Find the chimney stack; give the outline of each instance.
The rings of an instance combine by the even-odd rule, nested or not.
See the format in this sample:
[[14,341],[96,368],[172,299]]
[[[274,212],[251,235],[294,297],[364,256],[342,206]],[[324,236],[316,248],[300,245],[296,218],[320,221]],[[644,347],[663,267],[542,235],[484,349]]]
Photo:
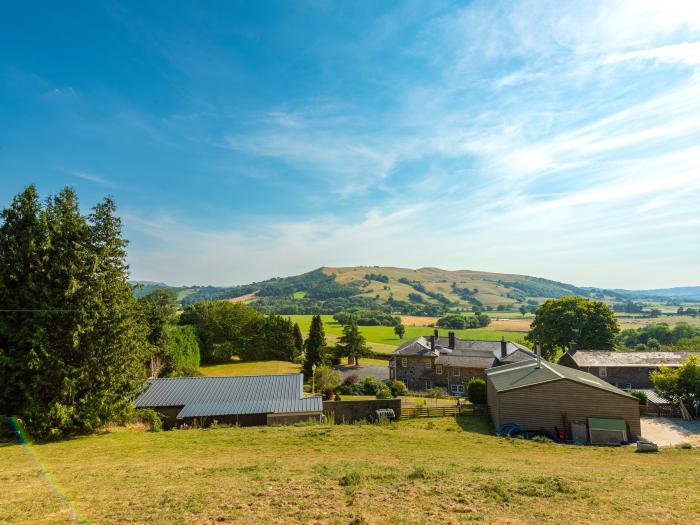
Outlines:
[[430,339],[430,347],[432,352],[436,351],[435,350],[435,336],[431,336]]
[[502,359],[507,357],[507,343],[504,338],[503,336],[502,339],[500,342],[501,353],[501,357]]
[[449,332],[448,333],[449,342],[448,344],[448,348],[454,350],[455,348],[455,333],[451,331]]
[[542,368],[541,367],[541,353],[540,342],[537,340],[535,340],[534,343],[537,359],[536,369]]
[[576,341],[570,341],[568,345],[568,351],[569,355],[573,356],[577,351]]

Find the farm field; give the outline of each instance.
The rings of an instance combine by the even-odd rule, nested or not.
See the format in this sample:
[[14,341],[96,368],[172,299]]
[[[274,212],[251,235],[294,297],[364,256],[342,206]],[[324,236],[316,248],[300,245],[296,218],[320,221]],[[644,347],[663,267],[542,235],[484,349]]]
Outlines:
[[[393,327],[379,326],[361,326],[360,329],[368,342],[377,353],[388,354],[403,342],[422,335],[430,335],[433,329],[425,326],[407,326],[403,340],[399,339],[393,332]],[[514,330],[494,329],[490,326],[486,328],[455,330],[457,337],[467,339],[499,340],[503,337],[514,342],[522,342],[526,331]],[[336,322],[331,315],[321,315],[327,335],[337,337],[342,334],[342,325]],[[310,327],[311,315],[290,315],[292,321],[298,323],[305,337]],[[441,332],[446,335],[448,330],[442,328]],[[508,323],[512,321],[504,321]]]
[[[390,424],[199,429],[152,433],[120,429],[108,433],[30,446],[35,464],[21,445],[0,443],[0,481],[0,522],[23,524],[66,524],[78,521],[105,524],[140,523],[334,523],[411,524],[476,522],[491,523],[697,523],[700,519],[700,497],[696,489],[700,472],[700,450],[664,449],[656,455],[635,454],[631,447],[612,448],[574,447],[492,437],[483,418],[463,417],[413,420]],[[36,472],[39,464],[47,478]]]
[[685,322],[695,326],[700,326],[700,317],[684,316],[661,316],[656,318],[633,316],[618,317],[618,321],[620,325],[621,329],[633,328],[640,328],[651,324],[666,323],[673,327],[676,323]]
[[[295,363],[284,361],[251,361],[249,362],[234,362],[226,364],[208,365],[204,365],[199,368],[200,372],[208,376],[235,376],[256,375],[301,373],[301,365]],[[388,360],[384,359],[376,359],[366,358],[360,360],[360,365],[365,366],[375,365],[380,366],[388,366]]]

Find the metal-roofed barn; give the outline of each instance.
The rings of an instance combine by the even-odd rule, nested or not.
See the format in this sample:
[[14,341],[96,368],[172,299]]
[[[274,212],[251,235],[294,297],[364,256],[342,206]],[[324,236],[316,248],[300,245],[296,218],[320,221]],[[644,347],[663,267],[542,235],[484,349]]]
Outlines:
[[320,419],[322,415],[322,400],[320,396],[303,397],[303,374],[220,377],[191,377],[152,379],[147,382],[142,393],[135,403],[138,408],[152,408],[164,416],[166,426],[170,427],[185,422],[190,423],[196,418],[205,423],[214,419],[221,423],[234,423],[243,426],[274,424],[287,424],[310,419]]
[[543,361],[538,369],[536,358],[506,365],[487,370],[487,400],[492,421],[497,428],[503,423],[515,423],[528,430],[542,430],[554,433],[555,429],[565,429],[568,436],[571,423],[585,424],[589,418],[624,419],[629,429],[628,435],[631,440],[641,435],[639,405],[637,399],[603,380],[583,371]]

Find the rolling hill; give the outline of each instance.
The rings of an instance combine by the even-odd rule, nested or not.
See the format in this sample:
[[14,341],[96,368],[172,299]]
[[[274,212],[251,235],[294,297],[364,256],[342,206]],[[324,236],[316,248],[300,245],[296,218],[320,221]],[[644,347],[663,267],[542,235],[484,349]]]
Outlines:
[[[277,278],[241,286],[227,287],[200,286],[184,287],[172,287],[183,305],[205,299],[231,299],[255,293],[250,298],[260,310],[287,314],[323,312],[332,313],[349,307],[386,309],[417,315],[438,315],[448,310],[469,310],[476,307],[492,310],[517,309],[520,305],[535,306],[547,299],[570,295],[620,301],[623,297],[615,292],[586,288],[532,276],[465,270],[452,271],[429,267],[417,269],[373,266],[351,267],[324,267],[296,276]],[[144,294],[161,284],[148,282],[137,293]]]

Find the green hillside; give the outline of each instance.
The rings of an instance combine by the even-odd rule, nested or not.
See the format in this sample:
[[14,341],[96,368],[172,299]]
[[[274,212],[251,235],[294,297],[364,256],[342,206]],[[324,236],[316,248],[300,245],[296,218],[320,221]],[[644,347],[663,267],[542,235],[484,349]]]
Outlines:
[[[257,308],[267,313],[296,314],[333,313],[350,308],[365,309],[381,309],[396,313],[431,316],[441,315],[448,311],[464,311],[476,308],[495,311],[517,310],[521,305],[531,309],[549,298],[573,295],[619,301],[618,293],[582,288],[568,284],[532,276],[494,273],[468,270],[449,271],[436,268],[413,269],[372,266],[352,267],[324,267],[296,276],[277,278],[241,286],[227,287],[199,286],[174,288],[181,303],[186,304],[206,299],[229,300],[255,293],[253,300]],[[150,283],[136,292],[141,294],[157,285]]]

